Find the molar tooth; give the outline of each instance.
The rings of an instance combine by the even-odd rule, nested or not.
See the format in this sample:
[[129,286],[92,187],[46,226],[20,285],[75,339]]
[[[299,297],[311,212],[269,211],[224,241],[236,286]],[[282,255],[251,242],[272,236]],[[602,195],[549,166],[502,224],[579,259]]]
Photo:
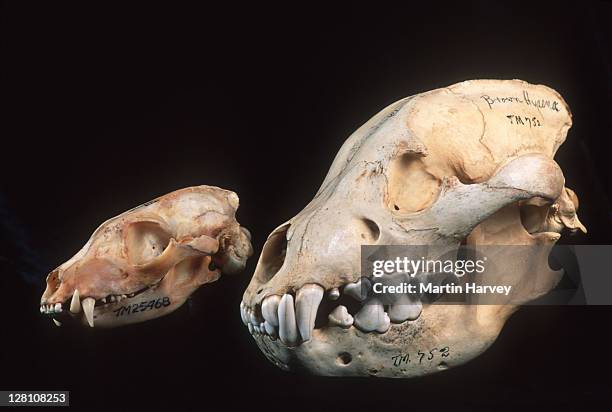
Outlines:
[[379,331],[381,333],[387,330],[389,326],[389,316],[384,312],[384,308],[378,299],[372,298],[366,302],[360,311],[355,316],[354,321],[354,325],[361,330],[365,332]]
[[55,304],[54,308],[55,312],[62,312],[62,304],[58,302],[58,303]]
[[79,293],[78,289],[75,289],[75,291],[71,300],[70,307],[70,312],[75,314],[80,312],[81,308],[81,305]]
[[293,346],[297,344],[298,338],[298,332],[295,319],[294,300],[292,295],[288,294],[284,294],[279,303],[278,309],[279,329],[279,336],[282,342],[289,346]]
[[303,341],[308,341],[311,337],[312,331],[314,328],[317,311],[323,296],[324,290],[321,286],[314,284],[303,285],[297,292],[296,297],[296,315],[298,328]]
[[328,291],[328,298],[333,301],[337,300],[340,296],[340,292],[338,288],[337,287]]
[[418,300],[411,300],[409,296],[405,295],[401,295],[395,303],[389,306],[388,314],[390,319],[393,323],[401,323],[407,320],[413,320],[417,319],[420,315],[422,310],[422,303]]
[[273,295],[265,298],[262,303],[262,314],[264,319],[274,327],[279,327],[278,308],[281,298],[281,297],[277,295]]
[[348,328],[352,325],[354,320],[352,316],[348,312],[347,307],[340,305],[334,309],[328,316],[328,321],[331,326],[339,326],[344,328]]
[[85,316],[90,327],[94,327],[94,320],[93,315],[95,303],[95,299],[90,297],[86,297],[82,302],[82,306],[84,311]]
[[366,299],[371,287],[370,281],[366,278],[361,278],[356,282],[345,285],[344,289],[344,293],[350,296],[359,301],[363,301]]

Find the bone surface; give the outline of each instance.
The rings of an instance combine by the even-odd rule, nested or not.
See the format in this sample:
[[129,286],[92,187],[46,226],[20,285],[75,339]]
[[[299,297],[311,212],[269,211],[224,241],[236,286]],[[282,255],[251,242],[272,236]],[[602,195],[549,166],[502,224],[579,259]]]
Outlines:
[[52,316],[59,323],[62,318],[74,318],[82,324],[92,327],[112,327],[150,320],[170,313],[179,308],[194,291],[204,284],[216,281],[222,273],[236,273],[242,270],[252,252],[249,232],[238,224],[235,215],[239,203],[237,195],[233,192],[210,186],[196,186],[175,191],[122,214],[103,223],[93,234],[85,246],[73,257],[48,275],[46,289],[41,299],[41,313]]
[[[514,300],[502,305],[427,304],[410,295],[388,306],[363,296],[369,281],[360,274],[360,245],[427,245],[431,250],[456,251],[462,242],[475,247],[482,245],[552,245],[566,228],[569,232],[587,231],[577,218],[578,196],[565,186],[563,173],[553,158],[572,124],[571,115],[562,97],[550,88],[517,80],[472,80],[409,97],[388,106],[352,134],[341,147],[314,199],[297,215],[274,230],[266,242],[241,305],[245,311],[262,314],[269,326],[262,328],[247,319],[247,326],[258,346],[272,363],[285,370],[297,368],[316,374],[338,376],[416,377],[458,366],[481,354],[496,338],[507,319],[520,304],[540,296],[556,286],[561,274],[548,268],[546,252],[528,259],[506,256],[514,262],[511,277],[488,268],[488,279],[501,278],[517,290]],[[300,306],[300,296],[308,296],[311,285],[320,285],[322,293]],[[528,274],[536,272],[540,282],[528,282]],[[275,337],[277,308],[280,337]],[[318,312],[312,328],[314,306]]]

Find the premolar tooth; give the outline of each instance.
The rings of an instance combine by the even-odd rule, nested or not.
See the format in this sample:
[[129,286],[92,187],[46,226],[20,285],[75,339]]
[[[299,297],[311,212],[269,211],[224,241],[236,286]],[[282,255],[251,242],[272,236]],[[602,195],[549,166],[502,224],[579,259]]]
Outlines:
[[298,328],[303,341],[307,341],[311,339],[312,330],[314,329],[315,321],[318,309],[324,293],[324,289],[320,286],[315,284],[309,284],[301,287],[296,294],[296,315]]
[[347,284],[344,288],[344,293],[350,296],[359,301],[363,301],[366,299],[371,287],[370,281],[366,278],[361,278],[356,282]]
[[70,305],[70,312],[75,314],[80,312],[81,308],[81,305],[79,293],[78,289],[76,289],[73,295]]
[[340,296],[340,292],[338,288],[334,288],[328,291],[328,295],[329,299],[333,301],[337,300]]
[[84,311],[85,316],[90,327],[94,327],[94,320],[93,315],[95,303],[95,299],[88,297],[89,298],[85,298],[82,302],[82,306]]
[[344,328],[348,328],[352,325],[354,320],[352,316],[348,312],[347,308],[341,304],[333,310],[328,316],[328,321],[331,326],[339,326]]
[[58,302],[58,303],[55,304],[54,308],[55,312],[61,312],[62,310],[62,304]]
[[298,340],[298,332],[295,317],[294,301],[293,296],[289,294],[284,294],[280,301],[278,308],[279,332],[279,336],[282,342],[289,346],[294,346]]
[[390,320],[389,317],[385,312],[383,306],[378,299],[372,298],[366,302],[360,311],[355,316],[354,321],[354,325],[361,330],[365,332],[373,332],[371,331],[385,332],[389,327]]
[[264,319],[274,327],[279,327],[278,308],[281,298],[281,297],[277,295],[273,295],[265,298],[262,303],[262,314]]
[[418,300],[412,300],[406,295],[402,295],[395,303],[389,306],[388,314],[390,319],[393,323],[401,323],[407,320],[413,320],[417,319],[420,315],[422,310],[422,303]]

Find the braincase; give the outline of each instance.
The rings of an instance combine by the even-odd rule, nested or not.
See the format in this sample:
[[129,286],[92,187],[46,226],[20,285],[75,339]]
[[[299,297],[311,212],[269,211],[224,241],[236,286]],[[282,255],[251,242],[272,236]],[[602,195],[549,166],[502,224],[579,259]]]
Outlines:
[[469,182],[476,182],[488,179],[499,166],[510,159],[529,153],[539,153],[552,157],[564,140],[571,123],[571,116],[566,104],[557,92],[545,86],[531,84],[518,80],[475,80],[460,83],[452,86],[416,96],[406,108],[406,128],[427,147],[428,155],[422,159],[425,166],[438,177],[452,175]]

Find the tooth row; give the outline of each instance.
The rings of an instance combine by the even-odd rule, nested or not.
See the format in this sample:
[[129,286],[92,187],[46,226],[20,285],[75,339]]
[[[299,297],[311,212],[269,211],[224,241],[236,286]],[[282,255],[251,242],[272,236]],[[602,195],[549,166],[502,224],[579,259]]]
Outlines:
[[55,304],[44,304],[40,306],[40,313],[49,314],[54,314],[61,313],[63,309],[61,303],[57,303]]
[[[333,288],[325,292],[321,286],[314,284],[307,284],[298,290],[295,298],[290,294],[268,296],[262,302],[260,307],[252,308],[241,302],[240,307],[241,319],[252,335],[267,335],[274,339],[278,337],[286,346],[296,346],[311,339],[319,306],[324,295],[331,301],[337,301],[340,297],[341,293],[339,288]],[[371,288],[371,283],[366,277],[355,282],[344,285],[342,292],[363,304],[361,308],[353,317],[345,306],[339,304],[328,316],[328,324],[332,327],[349,328],[353,326],[364,332],[385,333],[390,327],[391,323],[400,323],[418,318],[422,311],[422,304],[418,299],[408,295],[402,295],[385,311],[384,306],[379,299],[367,296]]]

